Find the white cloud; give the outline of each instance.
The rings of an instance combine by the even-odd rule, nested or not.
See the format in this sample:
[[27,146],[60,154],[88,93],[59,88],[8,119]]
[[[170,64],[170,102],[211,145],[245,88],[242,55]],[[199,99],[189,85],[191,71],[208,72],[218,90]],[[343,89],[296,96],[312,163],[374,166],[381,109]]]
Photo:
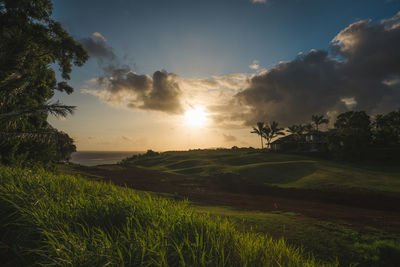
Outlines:
[[341,101],[342,102],[347,106],[347,108],[351,109],[355,107],[357,104],[357,102],[354,97],[349,97],[347,98],[342,98]]
[[267,0],[251,0],[252,3],[263,3],[263,4],[267,2]]
[[249,68],[257,71],[260,67],[259,62],[258,60],[254,60],[252,64],[248,66],[250,67]]
[[103,36],[98,32],[94,32],[92,35],[93,38],[97,38],[100,39],[105,42],[106,40],[104,36]]

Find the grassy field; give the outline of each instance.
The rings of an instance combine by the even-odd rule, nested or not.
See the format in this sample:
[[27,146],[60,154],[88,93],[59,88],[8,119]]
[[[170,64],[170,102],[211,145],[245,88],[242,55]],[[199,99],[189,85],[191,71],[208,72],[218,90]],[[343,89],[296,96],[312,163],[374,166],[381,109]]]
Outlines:
[[322,189],[346,189],[356,188],[375,191],[396,193],[400,193],[400,168],[350,164],[324,160],[302,156],[277,153],[261,153],[256,150],[195,150],[179,152],[165,152],[155,156],[126,159],[123,164],[130,164],[145,168],[179,174],[209,176],[227,174],[244,179],[282,187]]
[[237,229],[228,221],[219,217],[203,214],[188,206],[188,202],[178,202],[152,197],[150,195],[102,182],[90,181],[66,175],[56,175],[40,170],[35,171],[18,169],[0,166],[0,254],[3,266],[30,266],[34,265],[59,266],[323,266],[324,264],[296,248],[289,245],[282,239],[274,239],[263,233],[249,232]]
[[327,261],[333,261],[338,260],[341,266],[396,266],[400,259],[400,236],[386,233],[374,228],[363,229],[363,231],[358,231],[345,226],[332,223],[331,222],[310,220],[296,213],[279,211],[273,212],[254,212],[234,210],[229,207],[204,206],[202,207],[195,207],[198,212],[215,216],[226,218],[235,223],[238,229],[245,231],[250,231],[258,233],[267,233],[276,239],[284,238],[288,244],[290,244],[303,247],[305,253],[312,253],[317,259],[321,259]]

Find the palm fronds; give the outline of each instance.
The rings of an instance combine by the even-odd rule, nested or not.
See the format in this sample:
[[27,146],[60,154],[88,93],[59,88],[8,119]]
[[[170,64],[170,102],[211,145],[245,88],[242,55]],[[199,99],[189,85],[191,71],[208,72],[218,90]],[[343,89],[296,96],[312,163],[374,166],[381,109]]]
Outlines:
[[74,111],[76,107],[74,106],[70,106],[64,105],[58,101],[54,103],[48,103],[40,105],[35,107],[19,110],[14,111],[6,113],[0,113],[0,122],[9,122],[15,120],[17,120],[24,117],[31,116],[35,114],[41,114],[39,113],[48,114],[52,114],[53,116],[60,117],[65,117],[69,114],[73,114]]

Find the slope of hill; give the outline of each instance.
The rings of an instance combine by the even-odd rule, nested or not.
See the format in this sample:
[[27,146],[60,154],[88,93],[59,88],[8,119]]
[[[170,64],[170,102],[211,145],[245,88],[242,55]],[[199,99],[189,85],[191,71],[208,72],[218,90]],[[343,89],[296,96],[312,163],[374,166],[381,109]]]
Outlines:
[[192,150],[194,151],[166,152],[157,155],[129,158],[121,162],[126,165],[133,165],[145,168],[179,174],[205,176],[228,175],[249,181],[289,188],[328,189],[357,189],[383,192],[400,193],[400,168],[387,168],[380,166],[357,165],[324,160],[302,156],[277,153],[262,153],[252,150]]
[[2,264],[6,266],[29,266],[34,265],[67,266],[324,266],[313,258],[302,254],[301,250],[289,246],[282,240],[274,240],[265,235],[253,233],[243,233],[236,230],[228,221],[197,213],[184,202],[177,202],[157,198],[103,182],[90,181],[66,175],[56,175],[40,170],[36,171],[10,168],[0,166],[0,235]]

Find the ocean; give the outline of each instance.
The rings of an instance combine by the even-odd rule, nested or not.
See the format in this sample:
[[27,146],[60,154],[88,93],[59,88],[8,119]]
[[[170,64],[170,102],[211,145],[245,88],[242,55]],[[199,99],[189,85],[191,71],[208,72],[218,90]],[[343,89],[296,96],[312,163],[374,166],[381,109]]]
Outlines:
[[139,153],[143,153],[145,152],[131,151],[80,151],[72,153],[70,162],[82,165],[88,166],[92,166],[106,164],[113,164],[117,163],[123,159]]

